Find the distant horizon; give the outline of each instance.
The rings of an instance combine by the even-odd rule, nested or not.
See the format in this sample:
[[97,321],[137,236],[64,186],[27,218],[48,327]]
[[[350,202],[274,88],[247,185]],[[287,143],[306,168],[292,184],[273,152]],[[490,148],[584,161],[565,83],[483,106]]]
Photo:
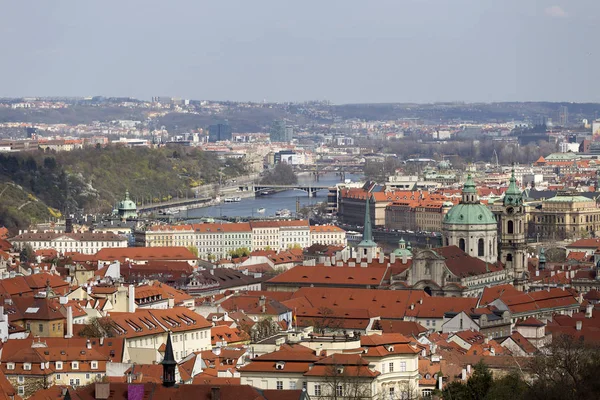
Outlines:
[[167,97],[173,99],[177,99],[193,101],[197,101],[243,103],[268,104],[279,104],[292,103],[296,104],[316,102],[328,102],[332,105],[342,106],[347,105],[384,105],[393,104],[422,105],[445,104],[491,104],[514,103],[539,103],[562,104],[600,104],[600,100],[596,101],[536,100],[507,100],[485,101],[464,101],[460,100],[446,101],[434,101],[428,102],[406,101],[368,102],[354,102],[340,103],[325,99],[295,100],[274,101],[240,100],[227,99],[227,100],[163,95],[165,96],[152,96],[149,98],[142,98],[133,96],[121,95],[95,95],[91,96],[87,95],[71,95],[67,96],[59,95],[47,95],[43,96],[27,95],[25,96],[0,96],[0,101],[26,99],[30,98],[41,99],[88,99],[96,97],[102,97],[107,99],[124,98],[146,102],[152,102],[152,97]]

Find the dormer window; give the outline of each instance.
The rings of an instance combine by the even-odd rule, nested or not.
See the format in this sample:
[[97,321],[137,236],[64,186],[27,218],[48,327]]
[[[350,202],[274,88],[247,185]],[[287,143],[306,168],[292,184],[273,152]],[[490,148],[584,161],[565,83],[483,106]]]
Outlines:
[[76,361],[74,361],[71,363],[72,369],[76,370],[79,369],[79,363]]
[[62,370],[63,366],[63,365],[62,361],[56,361],[55,366],[56,369],[58,370]]
[[98,362],[96,361],[91,361],[91,369],[97,369],[98,367]]
[[24,363],[23,368],[25,370],[31,370],[31,363]]
[[11,362],[12,363],[7,363],[7,369],[10,370],[14,370],[15,368],[15,364]]

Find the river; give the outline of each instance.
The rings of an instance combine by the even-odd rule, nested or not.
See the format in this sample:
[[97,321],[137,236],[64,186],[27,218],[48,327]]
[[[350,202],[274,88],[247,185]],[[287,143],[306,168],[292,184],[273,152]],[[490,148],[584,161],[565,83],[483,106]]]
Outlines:
[[[288,190],[281,192],[264,196],[258,196],[255,198],[243,198],[240,202],[232,203],[222,203],[215,206],[193,209],[187,211],[187,218],[193,218],[210,217],[217,218],[222,216],[233,217],[273,217],[278,210],[285,209],[290,210],[294,214],[296,210],[296,201],[299,200],[301,207],[308,205],[314,205],[322,202],[327,201],[327,190],[322,190],[316,193],[316,197],[309,197],[305,191],[299,190]],[[333,186],[341,181],[339,176],[332,172],[322,175],[319,181],[314,180],[313,176],[305,175],[300,175],[298,178],[298,184],[311,184],[321,186]],[[362,176],[350,174],[346,174],[346,178],[354,182],[359,181]],[[259,213],[258,208],[265,208],[264,213]],[[181,214],[186,215],[183,211]]]

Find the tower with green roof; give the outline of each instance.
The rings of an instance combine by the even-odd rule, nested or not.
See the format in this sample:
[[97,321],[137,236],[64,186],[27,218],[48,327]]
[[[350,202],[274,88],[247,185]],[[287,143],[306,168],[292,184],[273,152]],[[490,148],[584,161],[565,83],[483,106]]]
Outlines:
[[464,184],[460,203],[452,207],[445,216],[442,222],[443,244],[446,246],[457,246],[462,250],[472,256],[487,262],[493,263],[497,261],[497,223],[495,218],[486,205],[481,204],[477,193],[477,189],[473,177],[469,174]]
[[372,236],[372,229],[370,213],[370,192],[367,192],[366,196],[365,207],[365,211],[363,231],[363,238],[361,242],[357,245],[357,250],[361,257],[367,257],[375,258],[377,255],[377,244],[373,241]]
[[526,216],[523,204],[523,197],[521,189],[518,187],[513,169],[510,176],[509,185],[505,193],[503,203],[503,210],[501,216],[500,259],[508,273],[512,276],[514,286],[520,290],[525,290],[527,285],[528,277],[527,263],[526,224]]

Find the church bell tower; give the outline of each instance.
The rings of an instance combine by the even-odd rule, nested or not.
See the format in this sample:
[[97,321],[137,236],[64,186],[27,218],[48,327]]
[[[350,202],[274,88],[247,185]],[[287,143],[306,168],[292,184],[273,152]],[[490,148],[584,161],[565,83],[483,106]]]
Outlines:
[[510,180],[509,186],[505,194],[501,219],[502,232],[501,233],[501,249],[500,253],[502,262],[513,281],[515,288],[522,291],[526,289],[529,278],[529,274],[527,266],[527,248],[525,231],[526,227],[526,218],[521,190],[517,186],[513,168]]

